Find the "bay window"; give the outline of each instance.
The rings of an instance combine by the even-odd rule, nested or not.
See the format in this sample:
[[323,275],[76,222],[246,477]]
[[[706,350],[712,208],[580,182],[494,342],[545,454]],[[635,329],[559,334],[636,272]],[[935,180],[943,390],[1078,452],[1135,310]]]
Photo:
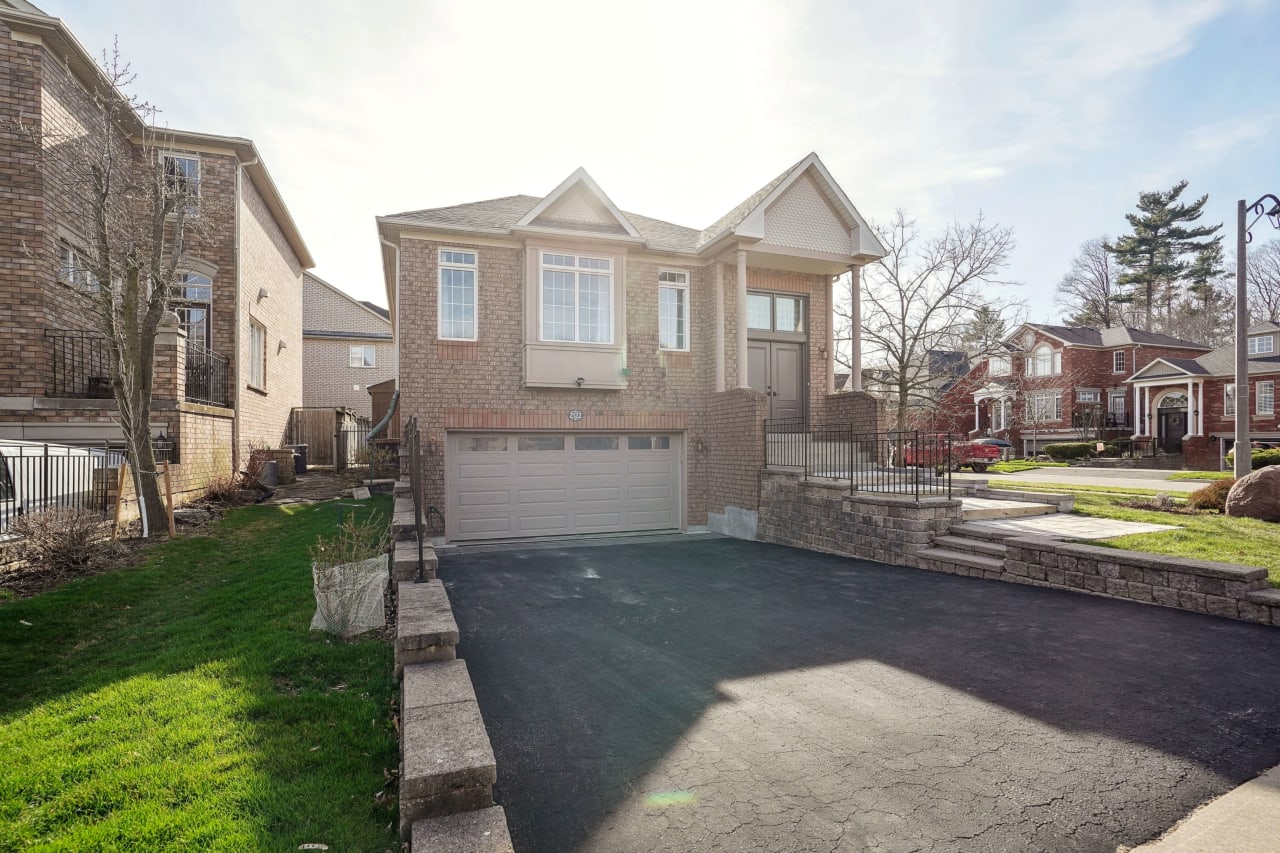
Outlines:
[[611,259],[558,253],[540,252],[540,337],[542,341],[612,344],[614,339],[613,318],[613,265]]

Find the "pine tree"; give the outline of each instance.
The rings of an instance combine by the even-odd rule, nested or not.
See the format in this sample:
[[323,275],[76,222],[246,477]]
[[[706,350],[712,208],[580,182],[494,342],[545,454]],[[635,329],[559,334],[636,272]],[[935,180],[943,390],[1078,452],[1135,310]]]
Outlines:
[[[1202,215],[1207,195],[1187,204],[1177,201],[1189,182],[1183,180],[1168,190],[1139,193],[1138,212],[1125,215],[1134,231],[1105,246],[1106,250],[1112,253],[1124,271],[1117,279],[1117,285],[1130,288],[1123,300],[1138,303],[1145,318],[1145,328],[1151,331],[1154,308],[1158,298],[1164,305],[1166,314],[1171,316],[1173,303],[1181,283],[1193,283],[1192,270],[1200,275],[1212,265],[1212,246],[1218,246],[1219,264],[1221,255],[1219,231],[1222,225],[1207,226],[1194,224]],[[1195,254],[1195,261],[1188,261],[1186,256]],[[1211,277],[1204,274],[1201,283]],[[1210,266],[1202,267],[1201,259]]]

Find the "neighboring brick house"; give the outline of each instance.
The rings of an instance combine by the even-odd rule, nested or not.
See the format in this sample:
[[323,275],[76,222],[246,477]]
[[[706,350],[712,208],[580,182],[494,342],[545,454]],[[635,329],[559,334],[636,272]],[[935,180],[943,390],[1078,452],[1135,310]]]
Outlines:
[[[250,444],[279,445],[290,411],[302,401],[302,274],[313,262],[254,144],[247,139],[165,129],[166,159],[189,181],[197,183],[205,215],[199,234],[192,233],[183,256],[184,287],[175,307],[183,327],[162,340],[153,397],[153,431],[176,441],[182,469],[179,491],[196,493],[211,478],[232,475]],[[0,219],[0,365],[0,437],[85,444],[122,441],[107,375],[105,350],[83,305],[67,285],[89,236],[83,233],[84,210],[55,157],[45,156],[40,143],[14,131],[11,121],[35,122],[48,133],[64,133],[90,123],[93,107],[89,91],[102,89],[109,82],[63,23],[20,0],[0,0],[0,104],[7,127],[0,128],[0,170],[6,215]],[[131,114],[114,142],[124,151],[136,151],[144,125]]]
[[1005,341],[1003,354],[978,361],[968,373],[944,393],[935,421],[942,430],[1008,439],[1018,453],[1032,455],[1048,443],[1126,437],[1142,432],[1135,428],[1134,412],[1145,413],[1127,382],[1132,374],[1159,358],[1193,359],[1209,351],[1206,345],[1127,327],[1097,329],[1026,323],[1014,331]]
[[[1160,447],[1183,452],[1188,467],[1200,470],[1223,470],[1226,453],[1234,447],[1235,391],[1235,343],[1194,358],[1160,357],[1136,372],[1129,382],[1148,417],[1141,420],[1139,433],[1152,436]],[[1280,444],[1280,421],[1275,403],[1276,386],[1280,383],[1280,324],[1268,321],[1249,328],[1246,345],[1249,382],[1249,441]]]
[[764,418],[839,419],[873,431],[879,419],[878,402],[860,391],[833,395],[832,288],[836,277],[884,255],[884,249],[817,156],[811,153],[705,230],[692,229],[620,210],[581,168],[545,197],[515,196],[379,217],[387,292],[400,354],[401,412],[418,419],[424,446],[426,502],[445,515],[445,535],[452,540],[699,527],[750,533],[756,511]]
[[365,419],[372,415],[369,387],[396,377],[396,350],[392,337],[389,310],[360,301],[310,273],[304,276],[303,323],[303,348],[305,368],[303,378],[303,407],[346,407]]

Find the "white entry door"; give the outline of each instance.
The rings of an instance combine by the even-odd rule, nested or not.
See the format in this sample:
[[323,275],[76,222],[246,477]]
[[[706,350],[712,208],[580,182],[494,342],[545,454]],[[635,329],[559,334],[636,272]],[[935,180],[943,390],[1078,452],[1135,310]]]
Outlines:
[[680,435],[644,434],[449,433],[446,441],[446,537],[454,541],[576,534],[675,529],[681,527]]

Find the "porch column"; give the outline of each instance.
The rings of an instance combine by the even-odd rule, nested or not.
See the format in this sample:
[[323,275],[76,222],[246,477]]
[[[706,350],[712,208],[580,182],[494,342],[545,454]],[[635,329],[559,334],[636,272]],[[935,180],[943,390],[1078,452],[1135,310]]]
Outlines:
[[861,267],[857,265],[850,265],[851,313],[851,365],[850,390],[859,392],[863,391],[861,374],[862,368],[862,327],[860,281],[860,273]]
[[747,252],[743,249],[738,249],[736,254],[737,268],[736,291],[737,314],[736,343],[738,374],[738,388],[749,388],[749,380],[747,350]]
[[980,430],[980,405],[979,401],[975,400],[974,405],[974,430]]
[[1189,379],[1187,383],[1187,421],[1188,429],[1186,435],[1194,435],[1198,433],[1196,426],[1197,415],[1195,413],[1197,409],[1195,402],[1193,381]]
[[1196,435],[1204,436],[1204,431],[1203,424],[1206,412],[1204,404],[1204,383],[1202,379],[1196,382],[1197,395],[1196,410],[1198,411]]
[[1154,430],[1158,425],[1152,420],[1150,405],[1150,387],[1144,387],[1144,405],[1145,427],[1144,434],[1155,436]]
[[825,293],[827,308],[827,323],[825,347],[826,351],[826,394],[835,394],[835,343],[834,326],[835,322],[834,299],[834,287],[837,276],[830,276],[826,283]]
[[725,309],[724,286],[724,265],[720,263],[715,263],[715,369],[716,391],[722,392],[726,391],[725,364]]
[[1137,436],[1142,434],[1141,405],[1140,389],[1136,384],[1133,389],[1133,435]]

